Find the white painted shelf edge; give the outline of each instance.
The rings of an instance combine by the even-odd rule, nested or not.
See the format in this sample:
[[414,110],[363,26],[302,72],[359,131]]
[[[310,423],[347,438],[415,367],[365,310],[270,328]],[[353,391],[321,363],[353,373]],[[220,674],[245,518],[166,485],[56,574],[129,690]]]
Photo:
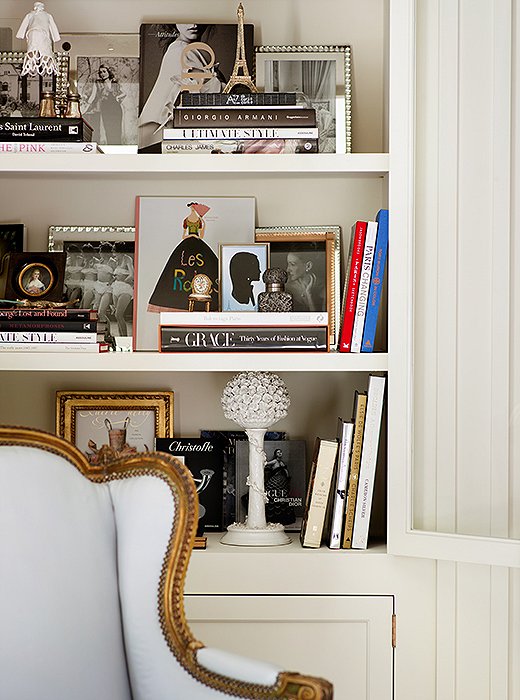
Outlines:
[[155,352],[138,352],[80,353],[12,352],[2,351],[0,355],[0,370],[77,372],[86,371],[132,372],[136,371],[151,372],[234,372],[261,369],[266,371],[313,372],[388,371],[388,355],[384,353],[310,353],[306,355],[299,353],[237,353],[229,354],[177,353],[163,354]]
[[194,173],[251,173],[255,174],[268,173],[328,173],[385,175],[389,170],[389,155],[385,153],[357,153],[353,154],[288,154],[270,155],[262,154],[234,156],[230,155],[203,155],[123,154],[0,154],[0,171],[18,173],[44,172],[89,173]]

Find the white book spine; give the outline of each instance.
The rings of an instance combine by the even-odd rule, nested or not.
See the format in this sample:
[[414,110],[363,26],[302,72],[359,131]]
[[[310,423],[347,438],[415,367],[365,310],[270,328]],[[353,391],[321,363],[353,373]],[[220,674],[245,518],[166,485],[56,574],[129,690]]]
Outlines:
[[77,343],[92,344],[98,342],[98,336],[96,332],[91,333],[87,332],[83,333],[42,331],[5,331],[0,333],[0,343],[30,343],[34,344],[41,343]]
[[65,353],[70,352],[98,353],[107,351],[109,347],[103,346],[100,347],[99,343],[92,343],[88,344],[82,343],[10,343],[0,342],[0,352],[61,352]]
[[361,348],[364,326],[369,293],[374,254],[377,236],[378,223],[374,221],[368,221],[367,228],[359,284],[357,301],[352,334],[351,347],[351,352],[360,352]]
[[314,139],[318,138],[318,129],[314,127],[260,127],[238,128],[227,127],[221,128],[167,128],[163,130],[163,139],[166,140],[196,140],[241,139]]
[[342,526],[345,512],[345,506],[352,440],[354,429],[354,424],[350,422],[342,422],[342,427],[341,440],[339,448],[337,473],[330,538],[329,546],[333,549],[339,549],[341,545]]
[[198,311],[194,312],[160,312],[160,325],[180,326],[205,325],[228,326],[232,325],[243,326],[321,326],[328,325],[328,314],[324,312],[313,313],[301,312],[278,312],[207,312]]
[[89,154],[97,152],[97,143],[89,142],[39,142],[21,141],[19,142],[0,142],[0,154],[5,153],[24,153],[35,154],[58,153],[80,153]]
[[369,527],[378,450],[386,379],[380,376],[370,375],[364,433],[355,512],[352,541],[352,548],[361,549],[367,549]]

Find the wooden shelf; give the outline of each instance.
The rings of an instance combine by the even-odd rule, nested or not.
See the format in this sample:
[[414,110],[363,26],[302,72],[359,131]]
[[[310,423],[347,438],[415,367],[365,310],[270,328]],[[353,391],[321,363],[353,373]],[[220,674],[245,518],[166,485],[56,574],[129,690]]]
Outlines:
[[91,173],[225,173],[311,173],[368,174],[381,176],[389,172],[389,155],[384,153],[354,154],[296,154],[266,155],[262,154],[231,156],[200,155],[126,154],[1,154],[0,159],[1,168],[4,173],[78,173],[87,175]]
[[14,352],[0,352],[0,370],[26,371],[73,372],[89,371],[104,372],[233,372],[262,369],[266,371],[295,372],[353,372],[386,371],[388,367],[388,355],[384,353],[310,353],[306,355],[299,353],[245,353],[221,354],[181,353],[162,354],[155,352],[120,352],[96,354],[92,353],[42,353],[18,351]]

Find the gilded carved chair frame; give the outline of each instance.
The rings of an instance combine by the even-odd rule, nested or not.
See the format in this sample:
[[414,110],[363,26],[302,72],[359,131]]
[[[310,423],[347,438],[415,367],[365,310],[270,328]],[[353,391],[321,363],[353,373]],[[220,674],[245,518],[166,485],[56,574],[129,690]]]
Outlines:
[[291,672],[280,672],[273,687],[243,682],[209,671],[197,662],[197,651],[205,645],[194,638],[185,616],[183,595],[186,573],[196,533],[198,504],[196,488],[189,471],[177,458],[161,453],[143,453],[108,464],[103,473],[94,472],[82,453],[70,443],[52,434],[27,428],[0,426],[0,446],[12,445],[38,448],[58,455],[66,460],[88,479],[95,483],[103,483],[119,479],[144,475],[159,478],[168,485],[175,503],[175,513],[169,540],[163,563],[158,589],[158,605],[161,628],[169,648],[181,666],[197,680],[205,685],[235,697],[257,700],[332,700],[332,684],[322,679]]

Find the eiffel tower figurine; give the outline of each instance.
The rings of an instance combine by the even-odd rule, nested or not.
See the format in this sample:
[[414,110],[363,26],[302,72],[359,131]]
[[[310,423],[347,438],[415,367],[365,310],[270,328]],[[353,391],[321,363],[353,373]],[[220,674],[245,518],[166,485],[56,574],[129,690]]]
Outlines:
[[[244,40],[244,11],[242,3],[240,3],[237,10],[238,23],[237,32],[237,43],[236,58],[231,77],[222,92],[227,93],[231,92],[232,88],[237,85],[243,85],[248,88],[250,92],[258,93],[258,89],[253,82],[248,69],[245,55]],[[242,75],[239,75],[240,68],[243,71]]]

